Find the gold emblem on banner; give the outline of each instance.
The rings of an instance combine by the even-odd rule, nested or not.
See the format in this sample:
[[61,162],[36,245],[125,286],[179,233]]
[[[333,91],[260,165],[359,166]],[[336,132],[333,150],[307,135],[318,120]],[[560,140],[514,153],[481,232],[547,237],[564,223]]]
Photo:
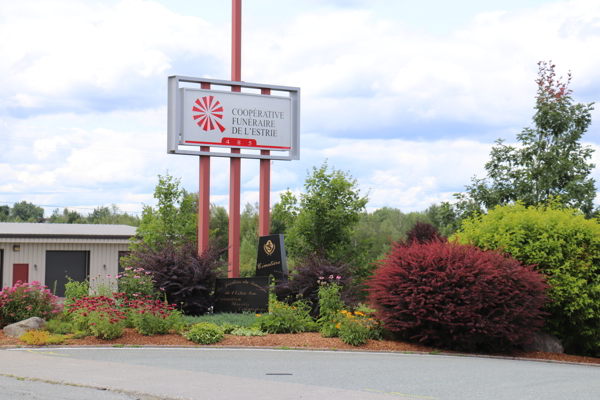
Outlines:
[[266,244],[264,246],[264,250],[267,255],[271,256],[275,250],[276,246],[273,244],[271,240],[268,240]]

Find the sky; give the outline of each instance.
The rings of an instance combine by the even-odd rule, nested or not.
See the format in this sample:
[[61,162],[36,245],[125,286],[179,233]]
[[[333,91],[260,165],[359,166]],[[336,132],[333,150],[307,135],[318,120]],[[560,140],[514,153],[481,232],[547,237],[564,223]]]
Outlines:
[[[420,0],[243,0],[242,55],[242,81],[301,87],[301,160],[272,162],[271,203],[277,202],[281,193],[288,189],[300,195],[307,174],[327,161],[329,167],[349,173],[369,198],[368,211],[390,206],[406,212],[423,210],[432,204],[451,200],[475,176],[483,178],[490,150],[497,139],[516,144],[516,135],[533,122],[538,60],[553,61],[560,76],[572,71],[571,87],[575,103],[600,101],[600,3],[596,0],[551,1],[541,0]],[[198,157],[167,154],[167,76],[175,75],[231,80],[231,1],[203,0],[58,0],[0,1],[0,206],[25,200],[44,207],[47,217],[57,208],[68,208],[85,214],[100,206],[116,205],[123,211],[139,215],[144,205],[156,205],[153,195],[159,176],[169,174],[181,180],[181,187],[191,192],[198,191]],[[211,202],[228,207],[229,159],[211,158]],[[259,196],[259,161],[242,160],[241,204],[256,203]],[[595,149],[593,162],[600,166],[600,106],[582,143]],[[599,167],[591,173],[600,188]]]

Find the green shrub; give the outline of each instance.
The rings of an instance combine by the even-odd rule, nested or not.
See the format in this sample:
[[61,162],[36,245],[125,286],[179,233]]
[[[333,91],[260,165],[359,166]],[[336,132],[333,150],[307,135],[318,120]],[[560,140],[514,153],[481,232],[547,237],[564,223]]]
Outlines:
[[60,318],[56,318],[49,321],[44,325],[43,330],[47,331],[50,333],[63,335],[71,333],[74,331],[74,325],[72,321],[66,321]]
[[73,278],[67,277],[68,281],[65,285],[65,300],[64,304],[68,309],[68,306],[76,301],[76,300],[89,295],[89,283],[87,279],[81,282],[72,280]]
[[217,343],[224,339],[224,334],[222,329],[216,325],[211,323],[200,323],[195,325],[188,331],[182,334],[185,338],[199,344],[207,345]]
[[510,254],[524,264],[536,265],[536,269],[545,274],[550,288],[547,294],[551,301],[545,307],[550,314],[545,321],[544,330],[555,335],[561,340],[566,351],[572,354],[600,356],[600,224],[593,220],[586,220],[582,214],[572,209],[562,207],[555,202],[544,208],[526,207],[519,203],[495,208],[487,214],[475,219],[464,221],[461,229],[451,240],[472,244],[484,249],[500,249]]
[[269,314],[260,315],[257,321],[260,330],[269,333],[295,333],[311,331],[317,331],[318,327],[310,315],[311,307],[307,305],[305,301],[297,301],[289,305],[282,302],[276,301],[272,309]]
[[235,329],[233,329],[230,333],[231,335],[240,336],[263,336],[267,335],[267,333],[262,331],[257,327],[249,328],[243,328],[239,327]]
[[367,342],[370,337],[370,329],[366,326],[355,320],[348,320],[341,324],[339,331],[339,336],[342,341],[347,344],[354,346],[359,346]]

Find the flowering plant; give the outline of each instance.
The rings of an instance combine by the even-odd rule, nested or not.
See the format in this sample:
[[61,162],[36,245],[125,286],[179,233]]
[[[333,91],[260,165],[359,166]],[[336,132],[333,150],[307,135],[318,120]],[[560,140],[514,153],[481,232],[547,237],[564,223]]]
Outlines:
[[153,300],[151,295],[147,295],[143,298],[137,298],[129,299],[125,293],[121,293],[114,295],[118,300],[122,301],[121,305],[128,309],[129,321],[134,328],[142,335],[165,334],[172,330],[179,331],[182,327],[182,313],[176,310],[174,305],[170,305],[165,301]]
[[335,282],[332,274],[327,281],[324,277],[319,277],[318,284],[319,284],[318,293],[320,316],[317,320],[320,326],[320,330],[323,337],[333,337],[338,336],[338,331],[336,328],[337,319],[339,319],[338,312],[344,309],[344,302],[342,301],[340,292],[342,288],[337,282],[339,282],[341,278],[339,275],[335,277]]
[[151,271],[148,271],[143,268],[126,267],[124,272],[118,275],[117,276],[119,292],[124,293],[129,297],[135,295],[139,297],[145,297],[149,295],[155,298],[160,294],[155,291],[154,282],[155,282],[154,275]]
[[30,283],[24,283],[18,281],[13,287],[3,289],[0,293],[0,327],[32,317],[37,317],[49,319],[62,311],[62,306],[58,301],[58,297],[53,295],[49,290],[38,281],[34,281]]
[[354,346],[358,346],[367,342],[368,339],[381,339],[382,330],[381,323],[372,316],[361,311],[357,311],[351,312],[346,310],[342,310],[339,312],[341,316],[339,321],[336,325],[336,329],[340,330],[338,335],[343,342]]
[[102,339],[113,339],[122,336],[124,332],[124,325],[123,321],[127,319],[125,311],[117,309],[116,301],[106,296],[98,296],[90,297],[86,296],[78,299],[71,306],[68,311],[73,317],[77,331],[91,332],[93,335]]

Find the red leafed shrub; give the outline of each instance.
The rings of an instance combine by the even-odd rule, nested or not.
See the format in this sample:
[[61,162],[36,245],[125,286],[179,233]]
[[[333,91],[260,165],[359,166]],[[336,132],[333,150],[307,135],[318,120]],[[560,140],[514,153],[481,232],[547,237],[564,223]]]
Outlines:
[[382,260],[370,284],[370,299],[386,329],[396,333],[403,339],[416,340],[431,346],[460,350],[479,351],[499,351],[527,342],[533,332],[542,326],[546,284],[543,277],[528,266],[521,265],[519,261],[499,253],[490,251],[482,251],[472,246],[435,241],[409,246],[398,245]]
[[417,221],[415,225],[407,232],[406,245],[410,246],[410,245],[418,243],[426,243],[432,241],[441,241],[446,239],[441,235],[435,226],[425,222]]

